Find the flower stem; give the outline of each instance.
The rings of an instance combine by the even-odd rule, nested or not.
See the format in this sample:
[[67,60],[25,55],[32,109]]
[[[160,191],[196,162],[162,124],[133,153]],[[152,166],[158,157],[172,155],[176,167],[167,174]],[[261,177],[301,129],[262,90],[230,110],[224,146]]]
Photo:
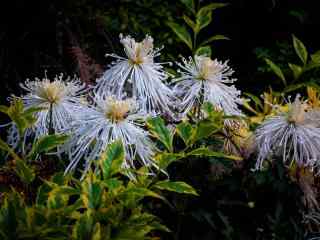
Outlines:
[[201,117],[201,110],[204,100],[204,85],[202,82],[200,91],[199,96],[200,94],[199,99],[197,113],[197,118],[200,119]]
[[51,115],[53,115],[52,111],[53,113],[52,108],[52,103],[50,103],[49,112],[49,126],[48,131],[49,135],[50,135],[54,134],[53,123],[53,116]]

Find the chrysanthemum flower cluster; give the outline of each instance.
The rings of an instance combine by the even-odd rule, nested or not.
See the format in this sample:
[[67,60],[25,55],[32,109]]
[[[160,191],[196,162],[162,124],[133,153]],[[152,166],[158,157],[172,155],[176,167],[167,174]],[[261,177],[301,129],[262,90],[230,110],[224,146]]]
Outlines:
[[[185,116],[193,107],[197,107],[201,102],[209,101],[219,110],[225,111],[226,114],[235,115],[241,114],[237,105],[240,104],[239,92],[232,86],[226,85],[236,80],[230,78],[233,72],[227,64],[202,56],[196,56],[188,62],[183,59],[183,64],[177,63],[182,70],[181,76],[173,80],[176,84],[172,88],[168,82],[170,75],[165,71],[164,64],[156,62],[155,58],[159,56],[162,48],[154,48],[152,37],[147,35],[142,42],[137,42],[133,37],[120,35],[120,41],[124,48],[125,58],[112,53],[107,55],[116,59],[98,80],[96,86],[89,90],[77,79],[64,81],[62,75],[51,81],[46,78],[42,80],[28,81],[21,87],[28,92],[22,99],[26,107],[40,107],[44,108],[36,114],[36,123],[32,128],[27,130],[24,140],[31,136],[35,139],[50,133],[67,133],[71,136],[63,149],[69,156],[70,162],[65,171],[69,172],[75,169],[80,162],[84,162],[84,171],[88,170],[92,162],[98,159],[108,144],[120,138],[125,148],[126,160],[123,164],[123,168],[134,168],[136,159],[143,165],[149,167],[157,167],[153,159],[156,148],[150,139],[147,131],[143,129],[144,121],[147,117],[162,115],[174,120],[178,120]],[[9,133],[9,144],[16,146],[20,137],[13,123]]]
[[[185,117],[194,109],[200,109],[201,104],[205,102],[211,103],[217,111],[223,111],[226,115],[235,116],[244,116],[238,106],[242,104],[240,93],[233,84],[237,80],[232,77],[234,71],[228,66],[228,62],[223,62],[204,56],[196,56],[182,59],[182,63],[177,63],[179,76],[174,77],[165,70],[165,63],[155,62],[162,48],[154,48],[152,37],[147,35],[142,42],[137,42],[133,37],[120,35],[120,41],[124,48],[125,57],[114,54],[107,54],[115,59],[93,87],[88,88],[77,79],[63,79],[62,74],[51,82],[47,77],[43,80],[27,81],[21,86],[27,93],[21,98],[27,109],[33,107],[39,107],[43,109],[35,114],[36,122],[33,127],[26,130],[26,136],[20,136],[13,122],[11,126],[8,141],[11,145],[16,146],[19,139],[38,138],[44,135],[55,133],[66,133],[71,136],[61,151],[69,155],[69,163],[65,171],[67,173],[76,169],[80,163],[84,165],[81,169],[86,172],[94,161],[98,159],[105,150],[107,145],[116,140],[121,140],[125,148],[126,160],[122,166],[127,169],[135,168],[138,163],[149,168],[157,167],[153,159],[156,149],[144,127],[145,118],[163,115],[172,120],[178,121]],[[298,165],[314,167],[320,155],[320,129],[315,125],[310,112],[305,112],[305,104],[296,99],[295,103],[289,104],[289,111],[270,118],[263,123],[255,133],[258,152],[257,168],[261,168],[264,160],[275,155],[281,155],[285,164],[295,160]],[[232,125],[230,120],[224,120],[228,127]]]

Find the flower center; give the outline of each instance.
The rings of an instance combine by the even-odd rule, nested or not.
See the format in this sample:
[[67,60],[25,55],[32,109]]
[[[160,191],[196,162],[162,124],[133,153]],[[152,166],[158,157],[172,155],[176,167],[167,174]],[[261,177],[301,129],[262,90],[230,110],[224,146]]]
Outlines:
[[299,101],[295,101],[292,105],[290,111],[289,111],[287,120],[289,123],[296,124],[300,124],[304,122],[305,120],[305,113],[307,109],[307,104],[298,102]]
[[121,42],[124,46],[126,54],[129,60],[129,63],[133,65],[139,65],[146,62],[152,62],[153,60],[153,40],[150,36],[146,36],[144,40],[140,42],[136,42],[135,39],[131,38],[130,36],[124,37],[123,38],[121,34],[120,36],[121,40],[120,39]]
[[208,80],[210,76],[211,76],[219,72],[219,68],[218,67],[215,63],[215,62],[210,59],[211,58],[206,57],[202,57],[199,62],[199,74],[198,79],[203,80]]
[[111,120],[111,121],[116,123],[117,122],[123,121],[127,116],[130,110],[130,101],[125,101],[109,100],[107,104],[108,104],[106,114],[106,118]]
[[133,65],[135,64],[138,65],[143,63],[144,61],[145,55],[142,49],[141,43],[136,43],[133,55],[130,60]]
[[65,92],[65,87],[63,83],[61,82],[52,82],[46,81],[41,84],[38,89],[38,96],[46,100],[51,104],[57,104],[62,98]]

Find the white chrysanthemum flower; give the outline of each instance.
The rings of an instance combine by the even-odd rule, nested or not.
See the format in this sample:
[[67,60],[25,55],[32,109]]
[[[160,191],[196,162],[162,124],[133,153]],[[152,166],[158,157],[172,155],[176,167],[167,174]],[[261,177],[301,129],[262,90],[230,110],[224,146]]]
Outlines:
[[216,60],[211,60],[209,57],[196,55],[193,60],[190,56],[189,60],[183,58],[183,64],[177,63],[180,67],[181,77],[174,80],[175,84],[174,91],[182,100],[180,104],[180,108],[184,114],[188,113],[192,108],[204,102],[209,102],[218,110],[222,110],[227,115],[241,116],[241,112],[238,108],[238,104],[241,104],[240,93],[235,87],[234,85],[229,86],[227,85],[236,81],[236,79],[230,77],[233,73],[233,71],[227,64],[227,62],[223,63]]
[[290,165],[294,161],[299,167],[308,167],[312,168],[317,166],[320,159],[320,128],[315,127],[314,121],[307,110],[307,104],[299,100],[299,96],[298,95],[293,103],[288,103],[288,112],[282,112],[275,116],[271,117],[262,123],[255,132],[255,141],[258,152],[258,156],[256,165],[256,169],[262,168],[263,161],[269,157],[276,156],[282,157],[283,161],[286,165]]
[[75,169],[81,159],[85,159],[85,173],[89,168],[91,163],[99,158],[106,149],[108,144],[116,140],[121,140],[125,149],[125,156],[126,160],[123,164],[123,168],[135,168],[135,159],[139,159],[141,164],[148,166],[155,166],[152,159],[154,152],[154,146],[148,136],[148,132],[144,130],[140,127],[142,123],[137,120],[145,119],[147,115],[142,112],[137,112],[136,104],[134,100],[130,99],[126,100],[119,100],[113,96],[104,96],[96,95],[93,97],[94,105],[88,107],[80,114],[78,119],[74,123],[73,127],[74,131],[70,140],[67,144],[70,155],[70,163],[65,172],[69,172]]
[[172,104],[175,99],[173,92],[165,83],[169,75],[163,68],[163,63],[158,63],[154,62],[154,58],[160,55],[160,49],[153,46],[153,38],[147,35],[142,42],[137,42],[129,36],[124,37],[120,34],[120,41],[123,45],[127,58],[126,58],[113,54],[108,55],[117,59],[117,61],[113,62],[111,68],[107,70],[101,78],[97,80],[96,92],[101,96],[110,92],[117,96],[122,96],[124,92],[141,102],[141,108],[146,112],[154,115],[157,114],[165,113],[173,117]]
[[[55,77],[53,82],[46,78],[41,80],[37,78],[33,81],[27,80],[24,84],[20,84],[22,88],[27,91],[27,94],[21,97],[26,110],[32,108],[41,108],[41,110],[35,113],[36,122],[32,128],[26,130],[25,138],[32,135],[37,139],[42,136],[48,134],[50,127],[53,133],[60,133],[69,128],[74,118],[76,112],[83,107],[83,95],[86,90],[85,84],[82,84],[80,80],[76,78],[63,80],[63,75]],[[8,142],[15,147],[19,139],[16,127],[13,123],[12,126],[9,130]]]

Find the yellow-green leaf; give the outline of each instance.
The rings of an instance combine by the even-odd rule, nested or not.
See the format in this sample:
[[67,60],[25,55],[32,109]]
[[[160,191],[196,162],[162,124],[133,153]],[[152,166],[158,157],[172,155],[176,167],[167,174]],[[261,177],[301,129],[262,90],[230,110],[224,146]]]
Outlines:
[[296,37],[293,35],[292,34],[293,40],[293,45],[296,53],[300,59],[303,63],[305,65],[306,65],[308,56],[308,53],[306,48],[302,42]]
[[318,51],[312,54],[311,57],[312,62],[316,63],[320,63],[320,50],[318,50]]
[[168,129],[165,125],[165,123],[163,119],[159,117],[155,117],[157,118],[150,118],[147,120],[147,124],[151,133],[153,137],[157,138],[171,153],[173,150],[173,132]]
[[288,63],[289,66],[293,73],[294,79],[298,79],[302,73],[303,71],[302,67],[299,66],[291,63]]
[[286,80],[282,71],[280,68],[281,67],[279,67],[269,59],[266,58],[265,60],[266,62],[274,73],[282,80],[285,86],[287,85]]
[[186,122],[182,122],[176,126],[176,131],[177,133],[182,139],[186,145],[187,146],[191,143],[195,133],[195,130],[190,123]]
[[203,147],[196,149],[186,154],[189,156],[202,156],[211,157],[224,158],[238,161],[243,160],[243,158],[238,156],[232,155],[228,155],[221,152],[216,152],[211,150],[206,147]]
[[198,32],[199,30],[196,23],[186,15],[183,15],[184,22],[185,21],[188,25],[189,27],[193,29],[194,32]]
[[199,45],[202,46],[203,46],[208,44],[214,41],[221,40],[229,40],[231,39],[227,37],[222,35],[216,35],[214,36],[213,36],[204,41]]
[[164,181],[160,181],[153,185],[153,187],[161,190],[165,190],[174,192],[179,193],[195,195],[197,196],[198,195],[195,189],[191,186],[184,182],[178,181],[174,182],[168,181],[170,180],[166,180]]
[[184,156],[183,152],[177,153],[172,153],[160,152],[155,158],[156,162],[160,169],[165,169],[172,163],[178,161],[184,157]]
[[66,135],[47,135],[38,139],[35,144],[34,143],[31,151],[28,155],[28,158],[31,159],[35,158],[36,156],[37,155],[41,153],[47,152],[59,146],[60,146],[67,140],[68,136]]
[[24,183],[29,184],[35,179],[35,173],[32,167],[28,166],[23,160],[19,159],[17,160],[16,161],[16,166],[15,171],[20,178]]
[[155,192],[143,187],[139,187],[133,186],[129,188],[128,188],[120,194],[126,199],[130,196],[133,197],[137,197],[141,199],[145,197],[151,197],[160,199],[165,200],[162,196]]
[[209,4],[201,8],[197,13],[197,18],[201,16],[201,15],[205,15],[208,12],[210,12],[218,8],[224,7],[228,5],[229,4],[223,3],[212,3],[210,4]]
[[0,138],[0,149],[4,150],[4,151],[9,153],[13,158],[17,160],[17,159],[21,159],[20,158],[10,146]]
[[105,179],[106,179],[114,174],[118,173],[121,169],[122,163],[123,163],[125,154],[123,145],[121,141],[116,141],[108,145],[106,152],[102,155],[100,159],[100,163],[102,170],[104,178]]
[[212,19],[212,12],[210,11],[201,11],[198,13],[202,12],[200,13],[202,14],[197,14],[196,23],[197,21],[197,27],[199,30],[199,31],[207,26],[211,23]]
[[173,31],[178,37],[181,40],[188,46],[191,51],[192,49],[192,39],[190,35],[190,34],[185,27],[180,25],[173,22],[168,22],[167,24]]
[[187,8],[189,10],[194,13],[195,11],[195,5],[194,0],[180,0]]
[[199,56],[204,55],[204,56],[211,57],[212,51],[210,46],[204,46],[200,47],[197,49],[195,54]]

